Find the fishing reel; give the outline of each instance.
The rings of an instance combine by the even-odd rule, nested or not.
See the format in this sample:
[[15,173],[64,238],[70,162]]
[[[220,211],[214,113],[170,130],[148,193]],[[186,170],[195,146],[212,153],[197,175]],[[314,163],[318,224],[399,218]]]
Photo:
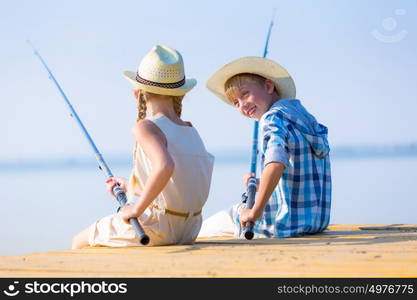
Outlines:
[[241,201],[242,203],[246,203],[248,198],[248,196],[246,192],[244,192],[241,196]]

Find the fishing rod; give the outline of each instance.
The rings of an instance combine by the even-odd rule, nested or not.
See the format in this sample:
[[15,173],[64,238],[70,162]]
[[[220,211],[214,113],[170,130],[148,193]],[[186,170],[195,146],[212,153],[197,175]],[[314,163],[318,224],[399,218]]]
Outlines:
[[[47,65],[39,53],[30,41],[28,40],[28,44],[33,48],[34,54],[38,57],[42,64],[49,74],[49,78],[53,81],[67,104],[70,110],[70,116],[74,118],[79,126],[84,135],[88,141],[95,154],[100,169],[105,172],[108,178],[114,177],[110,169],[107,165],[92,139],[83,124],[78,115],[72,106],[70,102]],[[130,218],[129,221],[134,228],[141,244],[145,245],[149,243],[150,238],[146,234],[136,218]],[[113,188],[113,192],[115,196],[121,207],[123,207],[127,202],[127,198],[125,192],[120,188],[119,184],[116,183]]]
[[[252,148],[251,157],[250,172],[255,175],[249,179],[246,192],[242,195],[242,199],[246,204],[246,209],[250,209],[254,206],[257,184],[256,174],[258,151],[258,132],[259,122],[255,120],[253,129]],[[264,48],[263,57],[264,58],[267,56],[269,43],[275,16],[275,9],[269,26]],[[253,227],[254,229],[254,222],[247,222],[247,223],[243,231],[244,235],[247,240],[251,240],[254,236]]]

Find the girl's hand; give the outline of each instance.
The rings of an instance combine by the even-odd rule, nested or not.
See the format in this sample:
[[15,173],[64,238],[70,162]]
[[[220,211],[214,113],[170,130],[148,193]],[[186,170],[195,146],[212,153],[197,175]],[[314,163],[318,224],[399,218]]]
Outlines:
[[136,214],[136,212],[133,205],[126,205],[124,206],[123,206],[119,213],[120,213],[122,219],[125,223],[130,224],[129,219],[134,218],[140,217]]
[[[253,173],[248,173],[243,176],[243,183],[246,188],[248,185],[249,180],[250,178],[254,178],[255,176],[255,174]],[[256,191],[258,191],[259,181],[258,177],[256,180]]]
[[126,193],[127,191],[128,179],[120,177],[111,177],[113,178],[109,178],[105,181],[107,185],[107,191],[113,196],[115,196],[113,192],[113,187],[117,184],[119,184],[120,188]]

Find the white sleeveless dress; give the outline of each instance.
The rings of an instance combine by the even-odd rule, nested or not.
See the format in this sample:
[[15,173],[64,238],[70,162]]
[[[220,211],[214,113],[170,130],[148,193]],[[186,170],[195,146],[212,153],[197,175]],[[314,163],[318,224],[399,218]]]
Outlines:
[[[139,218],[139,222],[150,238],[150,245],[189,244],[194,242],[200,230],[202,222],[201,211],[208,197],[210,187],[214,158],[206,149],[195,127],[178,125],[162,114],[146,118],[155,123],[165,135],[167,140],[167,149],[173,159],[175,166],[173,174],[162,191]],[[99,245],[117,247],[140,245],[132,226],[123,222],[119,214],[115,214],[102,218],[91,225],[89,232],[89,244],[94,247]],[[152,169],[151,163],[140,146],[136,143],[133,153],[133,169],[130,176],[127,193],[129,203],[133,204],[137,200],[133,193],[136,187],[142,190]]]

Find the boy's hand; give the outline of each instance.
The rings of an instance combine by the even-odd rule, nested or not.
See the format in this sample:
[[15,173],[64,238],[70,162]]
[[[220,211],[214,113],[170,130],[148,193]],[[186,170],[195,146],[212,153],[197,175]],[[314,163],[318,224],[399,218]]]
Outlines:
[[[254,178],[255,176],[255,174],[253,173],[248,173],[243,176],[243,183],[246,188],[248,185],[249,180],[250,178]],[[258,177],[256,180],[256,191],[258,191],[259,181]]]
[[[262,216],[266,204],[268,200],[271,196],[281,177],[281,176],[285,169],[285,165],[281,163],[277,162],[271,162],[266,165],[262,174],[260,182],[259,191],[253,207],[249,210],[250,209],[242,209],[239,214],[240,214],[240,221],[243,227],[248,221],[255,222]],[[246,176],[249,178],[251,176]]]
[[125,223],[130,224],[129,219],[131,218],[135,218],[139,217],[136,213],[134,206],[130,205],[127,205],[123,206],[119,213],[120,213],[122,219]]
[[109,178],[105,181],[107,185],[107,191],[113,196],[115,196],[113,192],[113,187],[117,184],[119,184],[120,187],[126,194],[128,181],[126,178],[116,177],[111,177],[113,178]]
[[251,222],[255,223],[260,217],[261,216],[260,214],[256,214],[252,209],[248,209],[244,208],[246,209],[241,209],[239,213],[240,215],[240,222],[243,229],[246,226],[247,222]]

